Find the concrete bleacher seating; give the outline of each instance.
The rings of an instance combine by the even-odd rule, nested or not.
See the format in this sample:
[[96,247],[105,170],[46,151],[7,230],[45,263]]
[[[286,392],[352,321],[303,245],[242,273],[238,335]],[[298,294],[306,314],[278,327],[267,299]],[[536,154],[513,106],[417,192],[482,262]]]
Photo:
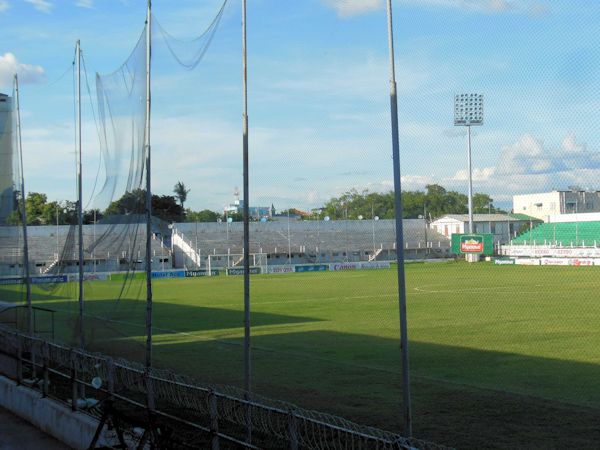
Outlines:
[[[250,252],[268,254],[269,264],[284,264],[288,258],[288,249],[292,256],[292,261],[297,263],[308,262],[358,261],[395,259],[395,220],[364,220],[312,221],[284,220],[282,221],[254,222],[250,223]],[[182,235],[185,241],[202,256],[208,255],[243,254],[243,224],[239,222],[223,223],[174,223],[174,230]],[[442,235],[428,228],[422,220],[414,219],[403,220],[405,251],[406,257],[449,256],[449,240]]]
[[[131,261],[140,261],[145,258],[146,224],[109,224],[83,225],[85,271],[95,270],[100,271],[121,270]],[[59,260],[62,272],[78,272],[78,257],[77,228],[73,226],[28,226],[28,245],[31,274],[42,274],[56,266]],[[22,232],[19,227],[0,227],[0,275],[13,275],[14,269],[23,263],[23,245]],[[161,245],[160,239],[152,239],[153,265],[162,268],[163,258],[168,264],[171,250]]]
[[520,235],[510,242],[514,245],[545,245],[568,246],[593,246],[600,245],[600,220],[593,222],[573,222],[551,223],[543,223]]

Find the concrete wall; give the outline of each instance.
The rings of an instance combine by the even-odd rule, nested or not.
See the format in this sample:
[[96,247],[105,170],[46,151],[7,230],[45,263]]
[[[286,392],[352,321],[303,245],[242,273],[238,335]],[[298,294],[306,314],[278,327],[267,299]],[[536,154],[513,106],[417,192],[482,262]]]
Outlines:
[[[17,386],[15,382],[0,375],[0,405],[14,414],[28,421],[40,429],[74,449],[87,449],[98,426],[98,420],[79,412],[74,412],[66,406],[48,398],[42,398],[40,393],[23,386]],[[106,441],[102,437],[98,445],[106,445]]]

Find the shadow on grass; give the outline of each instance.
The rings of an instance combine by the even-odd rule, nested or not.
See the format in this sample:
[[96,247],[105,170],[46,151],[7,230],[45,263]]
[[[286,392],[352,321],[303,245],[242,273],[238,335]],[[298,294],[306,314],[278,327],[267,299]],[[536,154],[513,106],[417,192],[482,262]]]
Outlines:
[[[600,365],[590,364],[417,342],[410,342],[415,436],[461,448],[596,448],[600,439]],[[398,342],[391,339],[327,331],[310,331],[279,334],[256,335],[252,337],[252,362],[254,392],[293,402],[303,407],[332,413],[366,424],[393,430],[399,430],[401,406],[400,352]],[[242,339],[224,341],[164,342],[154,347],[158,364],[211,383],[242,385],[243,362]]]

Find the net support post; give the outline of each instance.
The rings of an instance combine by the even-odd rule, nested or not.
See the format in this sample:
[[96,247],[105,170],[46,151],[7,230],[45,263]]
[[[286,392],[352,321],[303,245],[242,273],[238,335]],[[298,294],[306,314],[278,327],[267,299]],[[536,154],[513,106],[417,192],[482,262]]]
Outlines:
[[289,450],[298,450],[299,448],[297,428],[297,419],[293,409],[290,409],[288,415],[288,425],[287,429],[290,441],[289,444]]
[[71,395],[71,407],[72,411],[78,411],[78,392],[76,370],[76,365],[75,361],[76,355],[75,353],[71,348],[70,353],[70,373]]
[[21,385],[22,384],[23,376],[23,358],[22,345],[20,337],[16,334],[16,339],[17,345],[16,343],[17,363],[17,369],[16,373],[17,377],[17,385]]
[[217,397],[212,389],[209,394],[208,400],[209,404],[210,426],[210,431],[212,436],[211,443],[211,450],[219,450],[220,448],[219,435],[218,412]]
[[48,396],[49,378],[49,346],[47,341],[44,341],[42,348],[42,396],[44,398]]

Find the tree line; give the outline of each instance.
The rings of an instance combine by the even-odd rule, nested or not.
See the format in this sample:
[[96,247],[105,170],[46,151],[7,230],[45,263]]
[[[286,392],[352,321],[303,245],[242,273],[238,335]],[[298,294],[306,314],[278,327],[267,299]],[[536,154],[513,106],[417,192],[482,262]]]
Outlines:
[[[347,219],[351,220],[375,218],[390,219],[395,217],[394,192],[371,192],[367,190],[359,191],[352,189],[337,197],[333,197],[319,208],[312,209],[309,215],[296,214],[298,210],[291,208],[290,213],[305,219],[328,217],[332,220]],[[429,220],[448,214],[466,214],[468,210],[468,197],[464,194],[454,191],[449,191],[437,184],[428,184],[424,191],[403,191],[403,218],[425,218]],[[174,195],[152,195],[152,215],[168,222],[214,222],[225,219],[224,215],[208,209],[197,211],[183,208],[189,191],[181,181],[174,186]],[[77,207],[76,202],[65,201],[61,202],[53,201],[49,203],[44,193],[29,192],[25,202],[28,225],[77,224]],[[104,210],[95,209],[83,211],[83,224],[91,224],[111,215],[145,214],[145,199],[146,193],[144,189],[137,189],[126,193],[120,198],[114,201]],[[494,206],[492,197],[484,193],[474,193],[473,198],[473,213],[503,213],[506,212]],[[9,223],[14,224],[20,223],[19,213],[15,210],[9,218]],[[241,214],[228,214],[235,221],[242,220]]]
[[[353,189],[337,197],[332,198],[321,207],[312,211],[321,218],[326,216],[332,219],[370,219],[376,217],[383,219],[390,219],[395,217],[395,200],[394,191],[381,193],[365,190],[361,192]],[[424,191],[402,191],[402,218],[417,218],[424,217],[428,219],[434,219],[447,214],[468,214],[468,199],[467,195],[454,191],[449,191],[437,184],[428,184]],[[473,213],[502,213],[506,212],[493,205],[493,199],[486,193],[474,193],[473,198]]]

